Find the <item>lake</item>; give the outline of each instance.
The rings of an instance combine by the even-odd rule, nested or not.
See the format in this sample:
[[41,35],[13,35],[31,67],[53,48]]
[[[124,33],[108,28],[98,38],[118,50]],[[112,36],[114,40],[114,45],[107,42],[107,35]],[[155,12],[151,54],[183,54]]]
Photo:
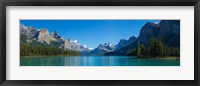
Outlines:
[[20,66],[180,66],[180,59],[162,59],[156,58],[152,59],[140,59],[136,58],[133,56],[68,56],[62,57],[56,56],[58,57],[21,57],[20,60]]

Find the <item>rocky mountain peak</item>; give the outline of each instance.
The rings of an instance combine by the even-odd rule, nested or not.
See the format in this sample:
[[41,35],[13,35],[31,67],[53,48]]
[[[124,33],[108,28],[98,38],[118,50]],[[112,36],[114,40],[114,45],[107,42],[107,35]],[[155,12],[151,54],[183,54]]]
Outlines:
[[138,39],[134,36],[133,36],[129,38],[128,41],[130,43],[132,43]]
[[55,39],[61,38],[61,35],[60,37],[58,33],[55,29],[55,31],[51,33],[52,37],[57,38]]
[[103,46],[107,46],[111,47],[115,46],[109,42],[106,43],[105,42]]
[[142,41],[141,42],[149,44],[149,41],[152,36],[155,37],[159,34],[160,26],[161,25],[151,22],[146,23],[141,29],[140,32],[138,39],[138,41]]
[[158,29],[160,25],[158,23],[152,22],[148,22],[143,26],[146,27],[144,26],[150,27],[148,26],[154,27],[158,27]]
[[97,47],[100,48],[105,47],[103,46],[105,45],[101,44]]
[[107,43],[101,44],[96,48],[89,53],[88,55],[103,55],[108,52],[111,52],[115,50],[115,46],[109,42]]
[[128,40],[124,39],[121,39],[117,45],[122,45],[122,46],[127,44]]
[[41,30],[40,28],[39,34],[44,34],[45,35],[49,34],[49,32],[46,28],[42,28]]
[[38,32],[35,36],[35,37],[38,42],[50,44],[51,41],[56,41],[56,39],[55,39],[50,35],[48,30],[44,28],[42,28],[42,29],[38,31]]
[[119,49],[128,45],[136,41],[138,39],[134,36],[130,37],[127,41],[126,39],[121,39],[117,45],[116,48],[116,50],[120,50]]
[[37,29],[33,27],[29,26],[31,27],[24,26],[23,24],[20,24],[20,33],[27,36],[27,37],[32,38],[36,35],[34,34],[37,34]]
[[24,26],[26,25],[20,24],[20,30],[23,29],[27,29],[29,27]]
[[31,26],[26,26],[22,24],[20,24],[20,35],[22,34],[33,39],[30,40],[33,40],[37,42],[53,46],[59,48],[64,48],[70,50],[78,51],[85,55],[86,54],[87,54],[92,50],[87,47],[88,46],[82,45],[80,45],[77,40],[66,39],[59,35],[57,31],[56,30],[50,34],[49,33],[48,29],[45,28],[37,29]]

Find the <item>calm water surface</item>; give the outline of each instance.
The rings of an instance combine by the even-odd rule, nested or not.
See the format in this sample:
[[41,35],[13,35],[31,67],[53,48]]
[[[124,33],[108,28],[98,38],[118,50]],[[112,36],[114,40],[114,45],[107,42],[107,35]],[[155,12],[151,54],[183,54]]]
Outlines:
[[20,66],[180,66],[180,61],[178,58],[177,60],[173,59],[140,59],[136,58],[133,56],[68,56],[64,57],[21,57],[20,60]]

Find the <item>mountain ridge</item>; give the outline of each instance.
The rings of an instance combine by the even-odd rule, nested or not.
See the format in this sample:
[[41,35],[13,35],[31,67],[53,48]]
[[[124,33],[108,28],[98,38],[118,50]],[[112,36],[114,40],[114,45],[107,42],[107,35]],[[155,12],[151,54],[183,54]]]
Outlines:
[[87,47],[79,44],[78,44],[77,40],[75,43],[74,40],[66,39],[59,35],[57,31],[55,31],[50,34],[48,30],[49,29],[44,28],[38,29],[31,26],[26,26],[22,24],[20,24],[20,34],[22,34],[28,37],[30,39],[25,40],[30,42],[35,41],[39,43],[42,43],[48,45],[53,45],[54,47],[67,49],[70,50],[78,51],[82,53],[82,54],[86,54],[90,52],[92,50]]
[[95,48],[93,50],[84,45],[80,45],[77,40],[66,39],[59,35],[59,33],[55,30],[54,32],[50,33],[49,33],[48,29],[43,28],[39,29],[35,28],[31,26],[26,26],[22,24],[20,24],[20,34],[26,35],[29,39],[26,39],[27,42],[33,42],[33,40],[39,42],[39,43],[43,43],[48,45],[52,45],[58,48],[60,48],[77,51],[82,52],[82,55],[125,55],[128,50],[132,48],[136,48],[138,42],[147,46],[149,46],[151,37],[155,37],[156,39],[163,40],[166,45],[170,47],[180,47],[180,20],[162,20],[158,23],[150,22],[148,22],[141,27],[140,32],[138,37],[132,36],[128,38],[130,39],[120,39],[118,43],[115,45],[110,43],[110,42],[102,44],[100,44]]
[[110,52],[105,55],[125,55],[129,49],[134,48],[136,48],[138,41],[142,44],[147,45],[145,46],[149,46],[150,42],[150,38],[153,37],[157,38],[155,39],[163,40],[169,48],[170,47],[180,47],[180,20],[162,20],[158,23],[148,22],[141,28],[140,33],[137,39],[132,43],[128,45],[123,47],[120,49],[113,52]]

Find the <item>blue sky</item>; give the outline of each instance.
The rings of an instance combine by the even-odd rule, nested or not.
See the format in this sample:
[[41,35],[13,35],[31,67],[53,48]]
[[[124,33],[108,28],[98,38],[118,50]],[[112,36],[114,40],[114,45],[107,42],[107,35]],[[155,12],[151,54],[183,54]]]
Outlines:
[[78,40],[79,44],[87,45],[90,48],[96,48],[99,44],[103,44],[104,43],[109,42],[113,44],[117,44],[118,43],[120,39],[129,39],[129,37],[134,36],[138,37],[140,30],[145,23],[150,22],[160,22],[160,20],[20,20],[20,23],[25,25],[26,26],[32,26],[39,29],[42,28],[44,28],[48,29],[50,33],[56,30],[59,34],[60,35],[66,39],[71,39]]

